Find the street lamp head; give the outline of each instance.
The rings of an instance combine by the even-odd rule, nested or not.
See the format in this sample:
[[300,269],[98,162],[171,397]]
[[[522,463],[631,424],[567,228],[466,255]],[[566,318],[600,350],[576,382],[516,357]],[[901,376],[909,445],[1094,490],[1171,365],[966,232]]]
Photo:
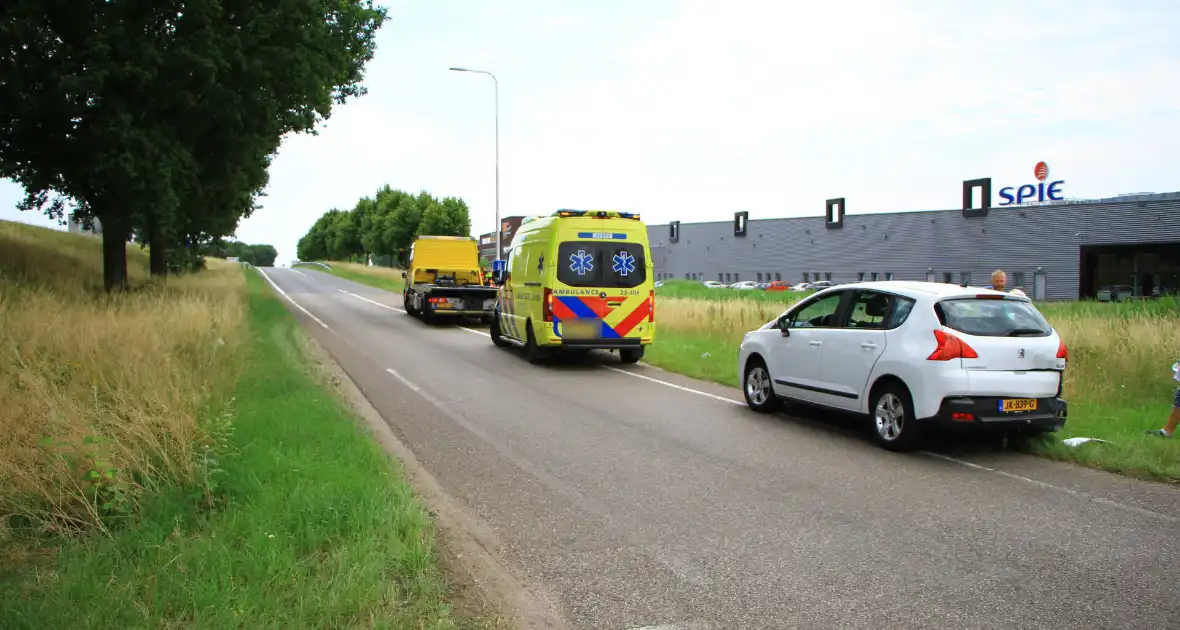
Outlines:
[[455,71],[466,72],[471,71],[467,69],[460,67],[452,67],[448,70]]

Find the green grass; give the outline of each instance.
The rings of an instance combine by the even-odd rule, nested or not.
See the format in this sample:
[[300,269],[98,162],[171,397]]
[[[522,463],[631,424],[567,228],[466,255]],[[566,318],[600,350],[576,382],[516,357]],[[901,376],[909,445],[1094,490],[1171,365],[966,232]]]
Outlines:
[[0,579],[0,628],[299,628],[455,628],[436,558],[430,520],[401,475],[377,444],[360,430],[344,403],[314,375],[301,349],[298,325],[259,277],[249,273],[249,322],[253,343],[236,391],[235,414],[220,477],[221,506],[214,511],[197,511],[191,490],[170,488],[145,502],[141,522],[83,542],[46,542],[38,549],[9,550]]
[[740,290],[724,288],[707,288],[701,282],[684,280],[666,280],[656,291],[658,297],[715,300],[720,301],[744,299],[762,302],[781,303],[785,305],[790,305],[813,292],[749,290]]
[[403,280],[399,277],[400,271],[383,267],[369,268],[359,265],[349,265],[336,262],[327,262],[331,268],[326,270],[317,266],[312,266],[311,268],[329,273],[338,277],[377,288],[397,293],[402,293],[404,286]]

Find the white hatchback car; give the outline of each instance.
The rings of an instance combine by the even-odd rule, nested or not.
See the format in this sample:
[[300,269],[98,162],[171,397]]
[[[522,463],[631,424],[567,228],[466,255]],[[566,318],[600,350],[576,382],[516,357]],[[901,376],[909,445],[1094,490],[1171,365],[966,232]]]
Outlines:
[[992,290],[929,282],[881,281],[831,287],[805,298],[773,321],[745,335],[740,346],[738,368],[747,404],[758,412],[774,411],[784,399],[864,414],[872,418],[876,441],[893,451],[912,448],[925,425],[933,423],[959,427],[995,427],[1019,431],[1044,432],[1061,430],[1067,415],[1067,404],[1060,394],[1069,352],[1061,338],[1027,297]]

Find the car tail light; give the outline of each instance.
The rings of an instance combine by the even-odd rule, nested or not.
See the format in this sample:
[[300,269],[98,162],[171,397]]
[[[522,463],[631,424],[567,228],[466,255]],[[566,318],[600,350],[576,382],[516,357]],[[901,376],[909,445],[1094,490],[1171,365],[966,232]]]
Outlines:
[[553,297],[552,290],[549,288],[544,288],[543,293],[542,308],[543,306],[543,321],[548,322],[553,322],[553,317],[552,305]]
[[953,412],[952,415],[952,420],[957,421],[961,421],[970,422],[975,420],[974,414],[967,412]]
[[1057,351],[1056,358],[1066,360],[1068,360],[1068,350],[1066,345],[1063,340],[1059,338],[1059,346]]
[[979,357],[976,351],[958,337],[947,333],[941,330],[935,330],[933,331],[937,341],[937,345],[935,349],[927,359],[935,361],[947,361],[955,359],[974,359]]
[[653,289],[649,293],[649,298],[648,303],[649,311],[648,318],[650,322],[654,322],[654,313],[655,293]]
[[1001,300],[1006,298],[1007,296],[1003,295],[987,294],[978,294],[974,297],[977,299],[996,299]]

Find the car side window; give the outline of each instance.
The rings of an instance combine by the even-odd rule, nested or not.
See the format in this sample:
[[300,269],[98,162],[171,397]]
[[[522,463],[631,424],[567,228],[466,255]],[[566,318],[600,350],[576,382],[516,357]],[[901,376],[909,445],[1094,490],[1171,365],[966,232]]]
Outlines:
[[787,323],[789,328],[809,328],[814,327],[825,328],[836,327],[836,318],[842,298],[843,292],[836,292],[804,305],[789,316]]
[[879,292],[866,290],[857,290],[854,294],[846,327],[855,328],[882,329],[886,318],[889,313],[891,304],[890,296]]
[[916,302],[913,299],[901,296],[893,296],[893,306],[885,321],[885,329],[890,330],[901,326],[911,313]]

